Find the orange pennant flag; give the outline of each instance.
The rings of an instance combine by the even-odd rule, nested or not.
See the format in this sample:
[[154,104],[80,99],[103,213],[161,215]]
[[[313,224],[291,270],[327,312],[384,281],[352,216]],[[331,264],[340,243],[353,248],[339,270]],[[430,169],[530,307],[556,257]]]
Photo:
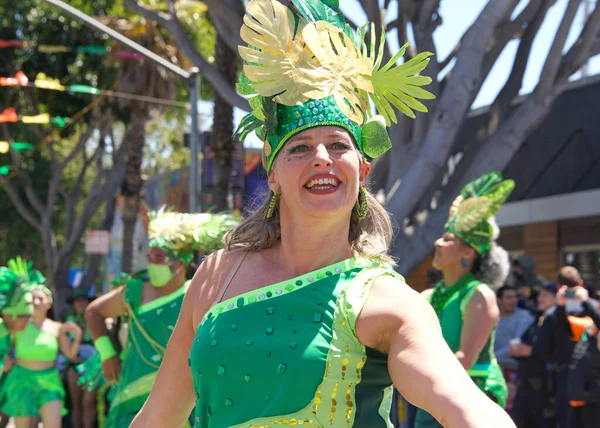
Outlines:
[[20,71],[16,73],[15,77],[7,77],[9,78],[0,77],[0,86],[27,86],[28,84],[28,79],[25,74],[21,71]]
[[0,123],[5,122],[15,122],[15,124],[18,120],[18,117],[14,108],[11,107],[6,109],[1,113],[0,114]]

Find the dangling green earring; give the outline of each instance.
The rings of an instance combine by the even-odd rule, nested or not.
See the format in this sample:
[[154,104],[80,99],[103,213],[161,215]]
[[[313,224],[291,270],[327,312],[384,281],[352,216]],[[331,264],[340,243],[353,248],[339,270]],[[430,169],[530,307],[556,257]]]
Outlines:
[[280,187],[278,186],[272,196],[269,204],[269,208],[266,217],[268,219],[272,218],[275,211],[278,207],[280,198]]
[[354,206],[353,210],[356,216],[359,221],[365,219],[367,215],[368,209],[368,202],[365,188],[361,185],[359,188],[358,200]]

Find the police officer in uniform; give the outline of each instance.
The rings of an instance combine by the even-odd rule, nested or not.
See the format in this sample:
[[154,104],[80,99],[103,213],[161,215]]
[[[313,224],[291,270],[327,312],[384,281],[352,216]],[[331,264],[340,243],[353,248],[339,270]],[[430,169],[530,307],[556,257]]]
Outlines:
[[518,387],[511,414],[516,425],[520,428],[552,428],[556,426],[554,375],[550,368],[550,363],[553,347],[555,324],[552,314],[555,309],[557,288],[556,284],[548,284],[542,288],[537,297],[538,313],[535,321],[521,337],[521,344],[512,344],[508,354],[519,360],[518,377]]

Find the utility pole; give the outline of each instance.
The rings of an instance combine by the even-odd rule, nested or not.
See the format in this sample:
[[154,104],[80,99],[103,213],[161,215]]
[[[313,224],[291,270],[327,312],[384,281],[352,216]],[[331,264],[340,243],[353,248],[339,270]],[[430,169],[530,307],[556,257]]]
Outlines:
[[129,48],[160,66],[188,81],[190,89],[191,114],[190,147],[191,157],[189,179],[190,206],[189,211],[193,213],[198,211],[198,197],[201,193],[201,189],[200,182],[198,178],[201,173],[201,166],[198,161],[199,147],[198,115],[199,85],[199,74],[198,69],[194,67],[188,72],[175,65],[123,35],[98,21],[92,17],[67,4],[60,0],[43,0],[47,3],[57,7],[67,14],[78,20],[118,41]]

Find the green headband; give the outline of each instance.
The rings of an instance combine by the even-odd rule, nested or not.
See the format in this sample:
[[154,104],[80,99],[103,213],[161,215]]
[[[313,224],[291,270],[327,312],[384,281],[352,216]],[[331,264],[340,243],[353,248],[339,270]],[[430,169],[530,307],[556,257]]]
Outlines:
[[461,193],[454,201],[450,209],[450,215],[443,230],[453,233],[464,241],[481,255],[488,254],[494,239],[493,227],[488,220],[496,213],[512,192],[515,184],[513,180],[503,180],[501,172],[490,172],[469,183],[462,189]]
[[[356,35],[338,11],[339,2],[334,0],[292,0],[294,8],[288,8],[275,0],[250,0],[240,35],[249,46],[240,46],[239,50],[244,62],[244,72],[237,87],[241,95],[254,95],[248,99],[252,112],[243,118],[234,134],[242,140],[253,130],[265,143],[263,151],[267,173],[271,172],[274,161],[287,141],[302,131],[319,126],[336,126],[348,131],[357,149],[370,158],[376,158],[392,147],[385,127],[397,121],[394,107],[411,118],[415,117],[413,110],[425,112],[427,108],[416,99],[433,99],[433,95],[419,87],[431,83],[430,77],[416,75],[426,67],[432,54],[425,51],[399,66],[395,65],[405,52],[407,44],[383,66],[382,62],[384,51],[385,31],[377,45],[375,38],[375,28],[371,26],[370,49],[365,42],[366,26],[359,28]],[[373,116],[371,104],[375,105],[378,115]]]

